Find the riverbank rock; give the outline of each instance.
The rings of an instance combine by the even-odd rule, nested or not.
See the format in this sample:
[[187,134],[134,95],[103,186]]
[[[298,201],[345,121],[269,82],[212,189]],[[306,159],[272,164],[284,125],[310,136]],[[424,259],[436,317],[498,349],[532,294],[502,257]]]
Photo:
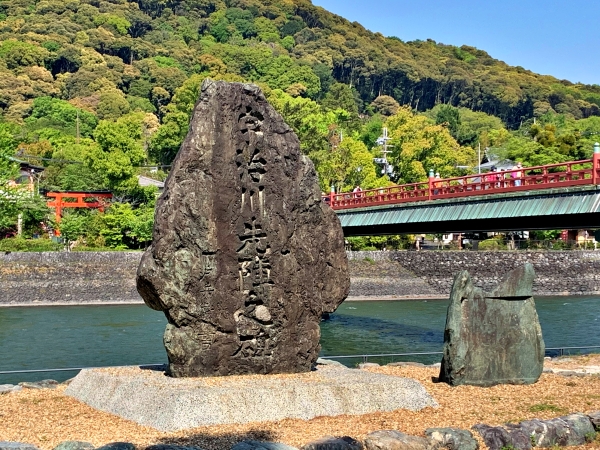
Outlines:
[[333,312],[349,292],[349,275],[342,230],[335,213],[321,201],[321,193],[313,163],[301,153],[298,138],[266,100],[259,88],[249,84],[207,81],[203,83],[200,98],[194,109],[189,132],[174,162],[163,193],[157,203],[152,245],[144,254],[138,270],[137,287],[147,306],[164,312],[168,319],[164,340],[169,360],[169,373],[176,377],[307,372],[313,369],[319,353],[320,320],[323,313]]
[[456,275],[451,293],[444,336],[444,347],[439,379],[452,385],[464,384],[482,386],[490,386],[498,384],[528,384],[536,382],[542,373],[545,347],[532,293],[534,274],[533,266],[529,263],[508,273],[493,292],[487,293],[474,286],[468,272],[462,271]]
[[589,416],[581,413],[576,413],[561,417],[545,420],[535,419],[523,421],[518,424],[507,424],[503,427],[492,427],[481,423],[472,427],[479,433],[490,450],[500,450],[504,448],[514,448],[520,450],[526,450],[536,447],[572,446],[585,444],[590,436],[594,435],[594,427]]
[[363,450],[363,445],[358,441],[349,436],[337,437],[326,436],[311,442],[303,446],[300,450]]
[[408,435],[399,431],[393,430],[383,430],[373,432],[367,435],[364,440],[365,448],[367,450],[436,450],[440,448],[440,444],[432,439]]
[[482,424],[477,424],[472,427],[472,429],[478,432],[484,441],[489,450],[515,449],[516,450],[529,450],[532,448],[530,436],[520,429],[510,429],[508,430],[499,426],[495,427]]
[[92,450],[96,447],[94,445],[88,442],[82,441],[63,441],[52,450]]
[[35,446],[31,444],[24,443],[18,442],[4,441],[0,441],[0,450],[40,450]]
[[588,416],[594,427],[595,431],[600,431],[600,411],[594,411],[596,412],[589,413]]
[[425,434],[431,439],[439,443],[441,447],[451,450],[478,450],[479,444],[470,431],[453,428],[431,428],[425,430]]
[[134,444],[127,442],[111,442],[113,443],[109,443],[97,448],[96,450],[136,450],[136,448]]
[[234,445],[230,450],[299,450],[295,447],[292,447],[285,444],[273,442],[267,442],[255,441],[251,440],[249,441],[243,441]]
[[34,382],[24,382],[18,383],[22,388],[31,389],[54,389],[60,384],[55,380],[50,379],[47,379]]
[[22,390],[23,388],[22,386],[10,384],[1,384],[0,387],[0,394],[4,394],[12,392],[16,392]]

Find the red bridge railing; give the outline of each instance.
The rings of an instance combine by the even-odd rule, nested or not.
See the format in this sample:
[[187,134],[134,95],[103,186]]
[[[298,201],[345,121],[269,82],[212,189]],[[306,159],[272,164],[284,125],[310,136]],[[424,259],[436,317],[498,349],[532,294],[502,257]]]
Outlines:
[[441,199],[458,198],[493,194],[585,185],[600,185],[600,153],[594,153],[594,157],[590,159],[533,167],[525,167],[520,169],[522,176],[518,178],[512,178],[513,169],[501,172],[493,172],[441,179],[430,178],[429,181],[365,190],[359,192],[335,193],[322,197],[324,201],[328,202],[333,209],[345,209]]

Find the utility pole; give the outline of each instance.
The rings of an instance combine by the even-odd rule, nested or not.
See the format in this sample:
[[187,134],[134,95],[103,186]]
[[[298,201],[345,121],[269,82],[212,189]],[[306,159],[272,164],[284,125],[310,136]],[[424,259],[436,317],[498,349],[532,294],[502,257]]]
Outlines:
[[387,148],[394,147],[386,142],[392,139],[388,135],[388,131],[387,127],[383,127],[383,135],[379,138],[378,138],[377,142],[382,148],[381,153],[383,154],[383,158],[381,158],[381,162],[383,162],[384,166],[384,172],[383,170],[384,175],[388,175],[388,165],[387,154],[393,152]]

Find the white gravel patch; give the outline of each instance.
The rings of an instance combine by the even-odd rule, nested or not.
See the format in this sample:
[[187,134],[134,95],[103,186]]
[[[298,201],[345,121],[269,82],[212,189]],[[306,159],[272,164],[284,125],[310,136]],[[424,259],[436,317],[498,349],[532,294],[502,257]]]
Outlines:
[[129,367],[105,369],[84,369],[72,380],[65,393],[93,407],[162,431],[174,431],[202,426],[222,424],[239,424],[253,422],[275,421],[287,418],[310,419],[318,416],[357,415],[400,409],[416,411],[426,407],[438,407],[437,403],[419,382],[410,379],[335,366],[318,366],[317,370],[309,373],[276,375],[259,375],[201,378],[172,378],[165,376],[163,372]]

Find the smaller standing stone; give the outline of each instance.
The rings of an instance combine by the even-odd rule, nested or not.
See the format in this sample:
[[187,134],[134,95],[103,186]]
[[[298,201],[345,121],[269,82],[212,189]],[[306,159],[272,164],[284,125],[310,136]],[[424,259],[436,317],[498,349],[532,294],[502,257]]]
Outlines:
[[425,434],[430,438],[439,443],[441,446],[450,450],[476,450],[479,448],[479,444],[470,431],[453,428],[431,428],[425,430]]
[[382,430],[370,433],[366,436],[364,441],[366,450],[435,450],[440,448],[440,444],[431,439],[413,436],[411,436],[395,430]]
[[301,450],[363,450],[363,445],[359,442],[352,438],[348,436],[346,436],[339,438],[327,436],[307,444],[302,447]]
[[463,270],[456,275],[451,293],[444,336],[444,347],[439,379],[451,385],[462,385],[491,386],[499,384],[528,384],[535,383],[542,373],[545,347],[532,293],[533,280],[535,276],[533,266],[529,263],[510,272],[490,294],[475,287],[468,272]]

